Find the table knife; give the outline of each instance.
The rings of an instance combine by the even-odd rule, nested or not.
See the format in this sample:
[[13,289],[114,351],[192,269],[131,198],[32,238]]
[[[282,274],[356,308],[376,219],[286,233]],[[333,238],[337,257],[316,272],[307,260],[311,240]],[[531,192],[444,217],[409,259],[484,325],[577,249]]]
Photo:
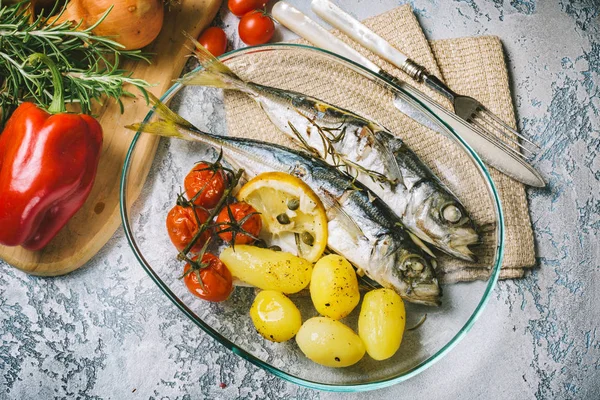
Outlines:
[[[283,1],[279,1],[273,7],[272,12],[273,16],[278,22],[314,45],[342,56],[378,74],[389,85],[394,88],[394,106],[405,114],[422,124],[439,133],[447,135],[445,124],[451,128],[459,136],[478,154],[485,163],[497,169],[510,177],[530,186],[543,187],[545,183],[538,172],[524,160],[506,151],[493,142],[477,133],[468,123],[413,86],[393,76],[350,47],[300,11]],[[442,122],[424,116],[431,112],[435,113]],[[313,8],[320,8],[317,3],[323,3],[318,0],[313,2]]]

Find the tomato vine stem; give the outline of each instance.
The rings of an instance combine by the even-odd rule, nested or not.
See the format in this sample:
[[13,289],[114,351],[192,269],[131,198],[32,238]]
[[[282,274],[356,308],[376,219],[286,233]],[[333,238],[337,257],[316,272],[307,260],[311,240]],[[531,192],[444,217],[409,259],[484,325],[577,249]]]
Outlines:
[[244,173],[243,168],[234,173],[226,190],[214,209],[209,213],[209,217],[203,224],[199,226],[198,230],[192,239],[184,249],[180,251],[177,257],[179,261],[185,261],[192,262],[187,256],[188,253],[203,233],[213,226],[212,221],[217,216],[228,201],[233,189],[236,187]]

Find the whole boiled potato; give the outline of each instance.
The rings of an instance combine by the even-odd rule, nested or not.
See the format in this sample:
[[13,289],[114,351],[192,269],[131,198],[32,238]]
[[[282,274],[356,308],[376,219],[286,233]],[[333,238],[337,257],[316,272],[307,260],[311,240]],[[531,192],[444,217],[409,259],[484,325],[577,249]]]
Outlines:
[[402,298],[394,291],[390,289],[379,289],[368,292],[364,297],[358,322],[358,333],[366,348],[367,353],[375,360],[383,360],[392,357],[399,348],[402,340],[405,327],[405,308]]
[[310,290],[311,298],[316,309],[320,314],[337,320],[343,318],[352,312],[360,300],[360,296],[357,277],[353,267],[344,257],[332,254],[322,258],[314,265],[310,286]]
[[249,284],[264,290],[273,290],[282,292],[287,294],[299,292],[309,284],[312,272],[312,263],[304,259],[285,252],[245,245],[236,245],[234,250],[231,246],[221,253],[220,258],[227,267],[233,276]]
[[291,300],[280,292],[269,290],[265,290],[258,293],[250,309],[250,315],[255,327],[260,335],[266,339],[275,342],[283,342],[293,338],[301,327],[301,313]]
[[330,367],[344,367],[352,365],[358,362],[365,355],[365,347],[359,336],[351,329],[342,323],[327,317],[315,317],[306,321],[301,327],[296,336],[296,342],[303,353],[310,359],[319,364]]

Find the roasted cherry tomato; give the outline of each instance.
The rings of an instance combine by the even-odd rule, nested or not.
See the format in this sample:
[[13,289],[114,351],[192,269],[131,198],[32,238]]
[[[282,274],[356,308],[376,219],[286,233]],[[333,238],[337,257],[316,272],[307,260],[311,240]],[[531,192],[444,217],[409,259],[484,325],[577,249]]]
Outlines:
[[[179,251],[183,250],[193,238],[198,231],[199,226],[194,213],[195,212],[200,223],[205,223],[209,216],[208,212],[200,208],[186,207],[177,205],[170,210],[167,216],[166,223],[169,236],[172,242]],[[203,246],[209,238],[210,234],[207,230],[200,237],[191,249],[190,252],[197,252],[201,250]]]
[[[194,204],[209,209],[214,208],[218,203],[227,187],[227,178],[223,170],[218,167],[213,168],[210,164],[204,163],[197,163],[194,167],[187,175],[184,181],[184,185],[187,197],[191,200],[194,199]],[[195,198],[199,191],[203,192]]]
[[[252,206],[244,202],[238,202],[225,207],[222,209],[217,218],[217,224],[221,224],[219,235],[222,239],[231,243],[234,239],[234,244],[251,244],[255,239],[243,233],[243,231],[257,238],[262,227],[262,221],[260,216]],[[240,222],[243,222],[241,226],[238,226]]]
[[218,27],[210,27],[204,31],[198,39],[198,42],[207,49],[210,53],[216,57],[224,53],[226,49],[227,45],[227,38],[224,30]]
[[[200,278],[203,282],[199,282],[198,275],[195,271],[188,272],[191,267],[189,263],[184,266],[184,282],[191,293],[198,297],[209,301],[218,302],[226,300],[233,290],[232,279],[232,275],[225,265],[221,262],[219,258],[210,253],[205,253],[202,258],[201,263],[203,267],[199,271]],[[191,259],[197,262],[198,255]]]
[[238,17],[241,17],[247,13],[253,10],[260,9],[264,9],[269,0],[228,0],[228,7],[231,12]]
[[275,28],[272,18],[264,12],[259,10],[254,10],[245,14],[241,19],[238,28],[239,36],[243,42],[249,45],[257,45],[267,43],[273,35]]

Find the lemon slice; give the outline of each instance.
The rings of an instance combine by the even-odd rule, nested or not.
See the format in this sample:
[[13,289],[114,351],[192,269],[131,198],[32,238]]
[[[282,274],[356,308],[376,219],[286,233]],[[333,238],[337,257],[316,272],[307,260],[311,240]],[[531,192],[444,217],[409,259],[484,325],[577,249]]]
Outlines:
[[259,237],[269,244],[278,246],[284,251],[290,252],[311,262],[316,262],[326,249],[328,233],[326,212],[321,201],[308,185],[298,178],[286,173],[278,172],[267,172],[257,176],[245,184],[238,193],[237,198],[250,204],[261,214],[263,227]]

